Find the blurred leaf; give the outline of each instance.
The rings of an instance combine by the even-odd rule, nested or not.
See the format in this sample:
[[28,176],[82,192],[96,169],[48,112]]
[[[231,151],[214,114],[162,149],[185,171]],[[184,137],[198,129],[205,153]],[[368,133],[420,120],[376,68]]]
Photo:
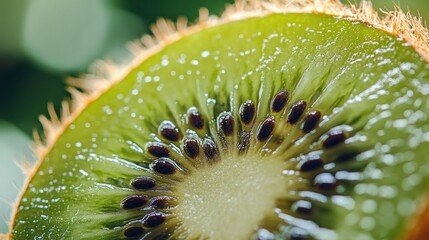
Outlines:
[[20,0],[16,1],[4,0],[0,0],[0,55],[5,55],[11,57],[16,57],[22,54],[22,50],[21,41],[22,33],[22,29],[24,18],[28,4],[28,0]]
[[124,3],[130,10],[135,12],[142,16],[149,22],[154,22],[158,18],[162,17],[174,20],[179,16],[184,16],[188,17],[191,21],[195,20],[198,16],[200,7],[204,7],[209,9],[211,14],[219,14],[225,9],[225,4],[235,2],[232,0],[184,0],[180,1],[174,0],[141,1],[137,0],[132,1],[125,1]]
[[116,8],[112,8],[109,12],[109,27],[108,40],[106,50],[102,57],[105,59],[113,60],[118,63],[127,62],[132,55],[130,53],[127,48],[127,44],[132,41],[139,39],[147,30],[146,24],[139,17],[128,11],[121,10]]
[[40,0],[36,1],[31,1],[26,16],[23,39],[25,48],[30,56],[38,63],[46,67],[59,71],[70,71],[77,70],[82,71],[98,56],[99,56],[104,48],[108,32],[108,14],[106,5],[100,0],[94,0],[90,1],[82,0]]
[[30,139],[13,125],[4,121],[0,120],[0,163],[2,167],[0,169],[0,205],[1,213],[0,217],[2,221],[0,221],[0,233],[5,233],[8,229],[8,225],[6,221],[9,220],[12,211],[11,204],[14,203],[24,183],[25,177],[18,165],[20,163],[25,159],[34,164],[34,160],[29,147]]
[[0,82],[0,117],[14,123],[17,126],[26,132],[30,137],[34,128],[40,129],[40,125],[37,118],[41,114],[47,114],[47,103],[53,101],[58,108],[62,99],[67,96],[64,82],[66,75],[49,74],[39,69],[27,62],[24,62],[14,67],[6,70],[0,70],[0,77],[6,80]]

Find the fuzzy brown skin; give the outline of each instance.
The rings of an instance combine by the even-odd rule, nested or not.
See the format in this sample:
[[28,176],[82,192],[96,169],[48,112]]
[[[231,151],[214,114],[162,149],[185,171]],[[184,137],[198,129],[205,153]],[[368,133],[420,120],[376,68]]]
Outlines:
[[[382,17],[377,13],[369,0],[363,0],[359,6],[342,4],[339,0],[236,0],[235,4],[228,7],[221,17],[210,16],[206,9],[201,9],[198,23],[193,26],[189,27],[186,19],[182,18],[175,23],[161,18],[152,29],[154,36],[144,36],[141,41],[130,44],[130,48],[135,54],[135,59],[125,66],[116,66],[110,62],[99,61],[94,64],[92,73],[77,79],[68,79],[69,86],[67,90],[72,94],[72,101],[63,101],[61,114],[56,113],[52,104],[48,104],[49,117],[40,116],[40,120],[44,128],[43,138],[35,131],[33,149],[38,160],[34,167],[26,163],[23,167],[28,178],[14,207],[14,213],[11,220],[10,232],[6,235],[0,235],[0,239],[12,239],[12,231],[15,220],[18,205],[32,178],[39,168],[44,158],[51,149],[58,138],[69,125],[77,118],[87,105],[94,101],[107,90],[123,79],[126,74],[140,63],[173,42],[178,41],[183,37],[206,28],[215,26],[234,21],[277,13],[318,13],[361,22],[404,39],[429,63],[429,34],[427,30],[422,24],[422,20],[398,9],[390,12],[383,12]],[[429,197],[425,210],[417,218],[416,222],[404,239],[426,239],[423,237],[429,236],[429,216]]]

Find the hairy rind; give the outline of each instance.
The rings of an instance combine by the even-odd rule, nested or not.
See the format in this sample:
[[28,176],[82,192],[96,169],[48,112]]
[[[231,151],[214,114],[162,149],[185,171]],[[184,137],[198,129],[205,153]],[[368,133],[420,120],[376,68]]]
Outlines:
[[39,119],[44,129],[42,138],[38,132],[34,131],[34,142],[32,148],[37,158],[36,165],[23,164],[23,169],[27,177],[26,182],[20,196],[14,206],[14,213],[11,220],[10,230],[7,235],[0,235],[0,239],[11,239],[18,205],[32,177],[36,173],[44,158],[53,146],[58,138],[63,132],[90,103],[94,101],[108,89],[123,79],[130,70],[138,66],[141,62],[155,54],[171,43],[179,40],[183,37],[206,28],[215,26],[234,21],[263,16],[275,13],[315,13],[335,16],[339,18],[362,22],[370,26],[392,34],[402,39],[413,47],[425,60],[429,63],[429,33],[422,23],[422,18],[414,16],[410,12],[405,13],[397,7],[394,11],[381,11],[381,16],[373,7],[369,0],[363,0],[359,6],[351,4],[346,6],[338,0],[236,0],[235,4],[228,6],[221,17],[211,16],[206,8],[201,8],[197,24],[189,26],[186,18],[181,17],[175,22],[160,18],[151,29],[154,36],[145,35],[140,40],[129,44],[129,48],[134,55],[134,59],[127,64],[121,66],[105,61],[98,61],[93,64],[90,69],[91,74],[84,75],[79,78],[71,78],[67,80],[68,85],[67,89],[71,96],[71,100],[64,100],[61,104],[61,112],[57,114],[52,103],[48,104],[49,117],[42,115]]

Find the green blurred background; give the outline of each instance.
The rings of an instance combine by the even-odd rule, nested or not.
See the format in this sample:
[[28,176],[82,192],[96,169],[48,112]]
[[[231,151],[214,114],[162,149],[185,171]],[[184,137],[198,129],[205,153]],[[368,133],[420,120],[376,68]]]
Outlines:
[[[235,0],[94,0],[0,0],[0,196],[0,232],[7,232],[7,224],[10,214],[10,204],[13,203],[22,185],[24,177],[17,164],[23,160],[34,161],[29,146],[33,129],[42,130],[37,116],[47,113],[46,107],[48,102],[53,102],[58,109],[62,99],[71,97],[65,90],[65,79],[69,76],[77,76],[88,71],[88,66],[97,59],[109,59],[117,63],[125,63],[131,56],[125,46],[127,42],[137,39],[150,31],[150,26],[159,16],[175,20],[179,16],[185,16],[192,21],[196,20],[199,7],[207,7],[212,14],[220,14],[226,3],[231,3]],[[429,18],[429,0],[403,0],[395,3],[390,0],[372,0],[377,8],[392,9],[395,4],[409,10],[414,14],[422,16],[424,20]]]

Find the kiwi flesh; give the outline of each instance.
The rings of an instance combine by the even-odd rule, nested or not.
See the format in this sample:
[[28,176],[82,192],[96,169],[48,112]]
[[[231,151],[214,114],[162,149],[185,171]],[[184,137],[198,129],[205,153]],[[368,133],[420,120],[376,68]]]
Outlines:
[[[95,80],[96,91],[77,85],[78,89],[89,91],[69,118],[59,119],[52,113],[51,122],[44,121],[50,130],[45,134],[48,141],[38,151],[41,160],[31,173],[31,177],[20,199],[8,238],[14,239],[322,239],[393,239],[404,236],[425,198],[429,176],[429,162],[427,157],[429,122],[429,66],[421,49],[392,33],[381,30],[364,21],[321,13],[316,11],[280,12],[272,11],[275,2],[262,1],[253,4],[240,2],[234,8],[250,8],[247,12],[239,11],[210,26],[209,19],[184,34],[177,34],[141,57],[116,80],[104,85]],[[311,5],[310,1],[301,4],[299,10]],[[326,1],[342,10],[337,2]],[[74,95],[83,94],[74,88]]]

